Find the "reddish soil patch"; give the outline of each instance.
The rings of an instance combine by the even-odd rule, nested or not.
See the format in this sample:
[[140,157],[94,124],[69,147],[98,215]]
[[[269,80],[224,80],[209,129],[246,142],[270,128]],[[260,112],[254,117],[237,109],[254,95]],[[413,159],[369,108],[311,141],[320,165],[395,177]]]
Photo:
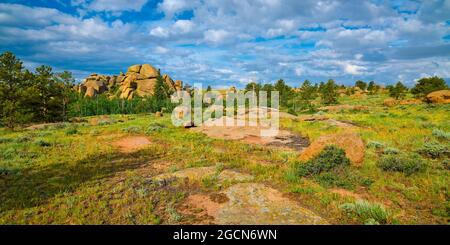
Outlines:
[[151,143],[146,137],[140,136],[129,136],[131,137],[126,137],[113,143],[113,145],[119,148],[121,153],[132,153],[144,148]]

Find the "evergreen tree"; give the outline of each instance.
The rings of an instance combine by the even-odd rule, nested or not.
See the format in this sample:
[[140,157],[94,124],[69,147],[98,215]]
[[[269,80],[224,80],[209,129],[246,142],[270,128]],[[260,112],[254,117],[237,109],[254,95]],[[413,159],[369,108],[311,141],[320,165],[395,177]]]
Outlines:
[[360,88],[360,89],[364,91],[367,87],[367,84],[364,82],[360,80],[359,80],[355,82],[355,86]]
[[337,87],[336,82],[335,84],[334,80],[330,79],[326,84],[324,84],[321,92],[322,96],[322,100],[325,105],[336,104],[338,103],[337,96],[338,98],[337,90],[336,92]]
[[167,85],[161,76],[158,76],[155,84],[154,91],[154,96],[153,96],[156,100],[158,110],[161,110],[166,101],[170,98],[169,89]]
[[409,89],[405,86],[399,81],[400,82],[397,82],[395,86],[390,85],[390,86],[387,87],[389,91],[389,95],[394,98],[397,99],[405,98],[404,97],[405,95],[408,90]]
[[27,96],[29,95],[28,88],[30,84],[31,77],[31,73],[25,70],[21,61],[14,56],[11,52],[6,52],[0,55],[0,124],[9,128],[13,129],[20,124],[28,122],[32,116],[31,110],[26,106]]
[[411,93],[412,93],[418,97],[423,97],[430,93],[435,91],[447,89],[448,87],[444,79],[434,76],[435,77],[424,78],[420,79],[415,86],[411,89]]
[[73,77],[71,72],[65,71],[64,72],[56,74],[55,78],[58,84],[58,85],[62,91],[61,92],[62,114],[61,116],[64,121],[67,120],[67,108],[70,101],[76,99],[77,97],[75,93],[72,88],[73,88],[75,81]]
[[301,109],[309,109],[310,111],[314,111],[313,106],[311,102],[316,98],[316,87],[312,85],[310,81],[306,80],[305,80],[302,85],[299,97],[300,95],[301,105],[302,103]]

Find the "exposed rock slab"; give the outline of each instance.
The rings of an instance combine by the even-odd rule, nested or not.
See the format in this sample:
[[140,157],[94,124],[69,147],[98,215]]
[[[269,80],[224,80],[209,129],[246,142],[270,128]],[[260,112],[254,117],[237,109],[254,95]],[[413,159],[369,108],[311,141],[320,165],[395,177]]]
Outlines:
[[205,210],[208,215],[213,218],[212,222],[218,224],[259,225],[267,224],[269,225],[278,224],[282,225],[289,224],[327,224],[327,222],[315,213],[302,207],[296,202],[286,197],[279,191],[263,184],[255,183],[241,183],[232,186],[221,192],[215,195],[221,198],[215,198],[212,196],[198,194],[188,197],[186,201],[187,205],[193,208]]
[[450,103],[450,90],[439,90],[441,91],[436,91],[431,93],[426,96],[426,99],[428,102],[440,104],[446,104]]

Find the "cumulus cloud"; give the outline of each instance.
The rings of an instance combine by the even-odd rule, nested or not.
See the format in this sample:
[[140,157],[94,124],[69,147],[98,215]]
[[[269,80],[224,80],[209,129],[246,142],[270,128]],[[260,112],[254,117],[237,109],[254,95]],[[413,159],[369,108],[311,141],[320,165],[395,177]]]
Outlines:
[[350,0],[346,1],[330,0],[325,1],[305,0],[252,0],[210,1],[164,0],[158,3],[145,0],[130,1],[82,0],[71,0],[71,4],[77,11],[64,11],[49,7],[0,3],[0,50],[14,50],[28,62],[36,63],[40,62],[71,70],[105,73],[116,72],[133,63],[146,62],[151,63],[176,78],[191,83],[201,81],[215,84],[230,85],[234,82],[254,81],[269,82],[282,78],[292,85],[299,85],[299,80],[308,79],[317,82],[332,78],[342,83],[353,83],[355,79],[376,80],[385,83],[395,82],[400,77],[409,83],[423,74],[435,74],[449,79],[450,61],[450,49],[448,41],[442,37],[450,35],[448,24],[449,1],[370,1]]
[[110,12],[116,14],[120,14],[126,11],[141,11],[142,7],[149,1],[147,0],[72,0],[71,3],[74,6],[80,7],[84,11],[93,12],[91,11],[98,12]]
[[215,44],[224,42],[231,36],[229,32],[221,29],[217,30],[212,29],[204,32],[204,40],[207,42],[213,43]]

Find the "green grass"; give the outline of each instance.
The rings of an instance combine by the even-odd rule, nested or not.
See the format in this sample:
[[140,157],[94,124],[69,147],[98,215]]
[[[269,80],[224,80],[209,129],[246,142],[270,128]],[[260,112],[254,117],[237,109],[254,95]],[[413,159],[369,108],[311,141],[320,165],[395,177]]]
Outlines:
[[[167,172],[193,167],[220,165],[220,169],[233,169],[254,175],[255,181],[266,184],[288,193],[291,198],[298,199],[302,205],[322,215],[331,223],[390,223],[397,222],[403,224],[448,224],[449,218],[450,173],[448,169],[448,155],[444,154],[434,157],[434,147],[424,153],[420,151],[428,142],[434,142],[448,149],[450,145],[445,133],[450,131],[450,105],[429,106],[425,104],[388,107],[383,106],[384,95],[375,95],[363,100],[347,97],[340,98],[340,104],[366,105],[371,108],[366,111],[321,112],[322,115],[338,120],[350,121],[360,126],[355,129],[367,144],[364,162],[361,167],[346,166],[346,171],[323,171],[305,178],[300,178],[294,167],[298,162],[297,154],[283,150],[206,137],[205,135],[171,125],[169,113],[161,118],[150,115],[113,115],[94,126],[88,123],[60,124],[40,130],[25,130],[13,132],[0,128],[0,224],[152,224],[185,223],[189,220],[177,211],[186,196],[199,190],[216,191],[221,188],[214,179],[205,179],[195,187],[176,181],[167,185],[155,185],[147,181],[151,177],[162,172],[154,167],[161,163],[168,163]],[[312,141],[323,135],[347,130],[322,121],[312,122],[303,122],[299,120],[281,119],[282,127],[307,137]],[[384,157],[402,155],[410,157],[419,152],[427,168],[409,175],[396,171],[385,171],[376,164]],[[138,152],[127,154],[118,152],[112,143],[129,135],[140,135],[149,137],[151,144]],[[370,200],[370,204],[356,204],[355,197],[335,194],[333,190],[337,188],[341,188]],[[346,202],[351,204],[348,209],[341,208]],[[396,149],[398,155],[392,154],[392,149]]]

